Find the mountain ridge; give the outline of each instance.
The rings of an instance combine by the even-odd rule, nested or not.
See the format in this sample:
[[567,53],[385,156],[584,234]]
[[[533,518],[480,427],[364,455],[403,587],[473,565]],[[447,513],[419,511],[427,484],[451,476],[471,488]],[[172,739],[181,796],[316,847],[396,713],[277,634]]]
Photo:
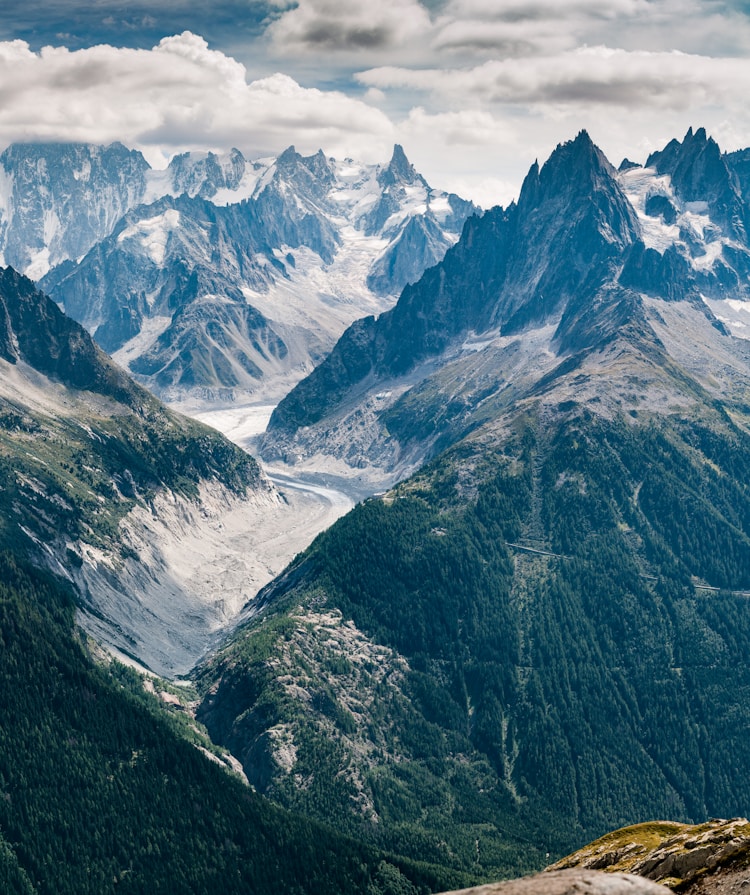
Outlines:
[[[200,716],[217,741],[230,744],[249,776],[271,798],[401,851],[443,854],[454,868],[473,865],[486,877],[542,868],[545,856],[647,815],[691,822],[740,813],[748,795],[744,655],[750,643],[750,518],[746,510],[750,462],[750,352],[746,335],[749,281],[743,267],[749,250],[730,226],[712,216],[710,198],[686,198],[656,166],[614,170],[584,133],[531,170],[518,204],[467,220],[460,241],[383,315],[355,322],[325,362],[278,406],[263,442],[263,453],[303,470],[325,461],[369,480],[378,492],[327,531],[259,599],[259,612],[199,670]],[[715,181],[698,156],[688,181],[709,186]]]
[[[260,448],[265,458],[341,455],[332,434],[337,427],[355,425],[355,414],[364,413],[369,418],[351,465],[354,471],[371,467],[374,474],[399,456],[429,455],[441,438],[418,445],[418,439],[403,437],[394,424],[395,416],[406,421],[423,392],[441,388],[439,378],[456,369],[457,410],[471,420],[474,399],[459,382],[461,366],[468,377],[489,345],[536,339],[550,325],[553,330],[544,337],[545,350],[569,367],[573,354],[604,348],[607,338],[639,337],[649,351],[658,350],[658,340],[641,306],[645,295],[692,303],[718,332],[729,333],[727,313],[738,327],[741,318],[731,302],[748,294],[748,246],[738,241],[737,231],[709,218],[709,203],[682,199],[673,192],[667,175],[654,168],[633,166],[616,173],[584,131],[576,139],[559,145],[541,170],[536,162],[530,169],[517,204],[487,212],[482,218],[467,222],[461,241],[418,283],[405,289],[393,310],[356,322],[327,359],[277,405]],[[695,140],[691,132],[671,150],[689,177],[709,191],[717,179],[691,148]],[[645,210],[654,197],[663,198],[674,210],[674,221],[666,223],[662,210]],[[713,160],[726,175],[722,183],[734,182],[720,153]],[[483,399],[493,390],[492,374],[484,372]],[[498,373],[495,389],[505,387]]]
[[[243,393],[278,397],[325,355],[344,328],[363,312],[384,310],[407,282],[416,280],[457,238],[464,220],[479,210],[472,203],[431,187],[416,173],[399,146],[386,166],[329,159],[321,152],[305,158],[291,146],[277,157],[249,163],[240,152],[178,154],[164,171],[153,171],[138,153],[127,155],[132,165],[118,165],[119,155],[130,152],[118,143],[106,148],[81,144],[40,146],[15,144],[3,155],[6,188],[0,202],[0,251],[7,243],[10,261],[35,276],[44,290],[92,333],[100,344],[155,392],[173,399]],[[35,247],[33,258],[14,254],[13,239]],[[211,353],[213,362],[200,366],[196,352]],[[201,304],[197,314],[181,313],[193,300]],[[31,164],[38,177],[21,176]],[[93,223],[77,232],[78,219]],[[265,333],[278,348],[269,351]],[[62,171],[54,184],[52,170]]]

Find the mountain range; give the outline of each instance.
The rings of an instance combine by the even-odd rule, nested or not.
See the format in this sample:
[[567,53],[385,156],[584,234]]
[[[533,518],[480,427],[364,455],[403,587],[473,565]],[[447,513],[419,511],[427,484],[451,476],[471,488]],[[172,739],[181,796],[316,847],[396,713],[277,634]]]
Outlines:
[[164,171],[153,170],[139,153],[116,144],[106,147],[78,144],[13,144],[0,157],[0,250],[6,263],[40,282],[41,287],[151,390],[168,397],[231,397],[237,392],[279,398],[326,354],[346,326],[362,314],[386,309],[407,282],[413,282],[454,243],[466,218],[479,210],[456,195],[432,189],[410,163],[399,145],[388,165],[365,165],[326,158],[322,152],[304,158],[291,147],[279,156],[249,163],[237,149],[226,154],[188,153],[176,156]]
[[[471,220],[460,243],[418,283],[405,289],[395,309],[354,323],[325,361],[276,407],[262,450],[265,457],[293,460],[318,453],[339,458],[357,472],[414,469],[421,461],[502,408],[519,403],[536,387],[541,374],[583,362],[593,349],[638,327],[646,340],[669,339],[679,363],[690,363],[691,345],[673,345],[682,339],[714,342],[739,359],[730,361],[744,376],[744,341],[717,338],[718,334],[742,336],[747,330],[746,304],[750,256],[745,229],[748,217],[741,154],[722,155],[716,143],[701,130],[651,156],[644,167],[626,163],[617,173],[585,134],[558,148],[541,170],[535,163],[524,182],[518,202]],[[691,314],[705,335],[686,329],[684,314]],[[717,391],[735,387],[725,374]]]
[[726,156],[700,128],[651,156],[644,167],[626,163],[617,171],[584,132],[530,169],[517,203],[469,220],[458,243],[384,314],[353,323],[324,362],[277,406],[263,440],[263,456],[306,468],[324,458],[386,487],[327,531],[257,598],[257,614],[199,671],[200,719],[241,760],[250,781],[269,797],[394,850],[490,875],[544,864],[544,857],[623,824],[656,817],[685,821],[742,814],[747,802],[747,657],[750,653],[750,517],[747,512],[750,475],[747,208],[740,154]]
[[[0,362],[3,370],[2,489],[5,578],[3,670],[14,713],[1,732],[0,858],[17,891],[113,891],[143,891],[170,873],[177,889],[255,891],[282,862],[277,845],[287,841],[293,857],[278,885],[294,890],[419,893],[535,871],[612,828],[660,817],[678,825],[745,813],[749,795],[750,524],[749,154],[724,154],[704,130],[690,131],[644,161],[613,167],[584,131],[530,169],[516,204],[467,217],[455,245],[404,289],[392,309],[353,322],[323,361],[278,404],[262,442],[262,456],[302,473],[320,467],[364,480],[372,492],[254,596],[238,587],[221,628],[223,579],[192,604],[198,574],[175,573],[236,508],[251,507],[259,524],[284,500],[253,460],[216,434],[166,409],[106,358],[87,333],[23,277],[7,268],[0,283]],[[176,161],[186,192],[130,208],[80,261],[62,262],[44,280],[53,291],[79,276],[106,279],[92,259],[121,258],[123,284],[140,276],[125,257],[130,244],[163,260],[171,253],[212,261],[138,286],[189,296],[152,346],[186,357],[165,335],[219,288],[219,269],[241,271],[242,291],[293,278],[308,250],[333,270],[343,251],[321,208],[350,174],[320,154],[304,159],[290,149],[257,175],[268,186],[243,203],[209,202],[248,176],[238,157]],[[358,222],[365,240],[402,216],[404,198],[426,190],[398,148]],[[73,605],[85,630],[121,655],[134,655],[168,678],[194,667],[187,695],[152,677],[149,684],[116,662],[92,663],[72,632]],[[209,308],[217,342],[252,324],[267,357],[282,357],[269,318],[220,318]],[[38,808],[59,785],[58,766],[90,797],[66,802],[73,825]],[[145,839],[112,810],[111,784],[126,793],[129,816],[149,804]],[[282,253],[261,253],[252,216],[264,208]],[[67,848],[77,868],[95,858],[96,885],[58,867]],[[104,846],[78,817],[102,812],[108,806]],[[196,344],[191,369],[218,357]],[[413,220],[400,229],[406,259],[412,247]],[[234,757],[251,789],[226,776]],[[401,267],[384,256],[368,277]],[[188,215],[209,240],[183,233]],[[212,778],[203,749],[225,764]],[[188,643],[191,627],[212,636]],[[163,702],[182,705],[165,718]],[[76,823],[88,831],[72,844]]]

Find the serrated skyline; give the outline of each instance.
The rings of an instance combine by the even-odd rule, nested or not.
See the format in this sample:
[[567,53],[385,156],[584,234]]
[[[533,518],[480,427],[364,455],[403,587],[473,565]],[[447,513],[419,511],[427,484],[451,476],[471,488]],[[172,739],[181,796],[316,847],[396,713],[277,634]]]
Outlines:
[[0,13],[0,144],[21,140],[82,140],[105,143],[116,139],[143,150],[152,162],[163,163],[178,150],[240,148],[248,157],[276,154],[292,143],[300,150],[383,162],[398,141],[429,182],[473,199],[486,207],[513,199],[533,158],[547,156],[555,144],[585,127],[613,161],[627,156],[639,161],[690,126],[704,126],[728,150],[750,145],[750,117],[745,100],[750,86],[750,13],[742,0],[607,0],[534,0],[385,0],[375,6],[360,0],[343,5],[325,0],[225,0],[202,7],[179,0],[157,5],[150,0],[85,4],[77,0],[12,0]]

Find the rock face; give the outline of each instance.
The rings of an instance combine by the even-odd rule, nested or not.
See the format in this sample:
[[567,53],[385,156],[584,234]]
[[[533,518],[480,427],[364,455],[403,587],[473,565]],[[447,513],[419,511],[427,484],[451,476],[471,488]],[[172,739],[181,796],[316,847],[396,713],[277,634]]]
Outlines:
[[[609,263],[637,240],[638,230],[635,214],[616,182],[612,168],[584,131],[575,141],[559,146],[541,171],[535,164],[526,178],[518,203],[507,210],[497,209],[468,223],[461,239],[442,264],[428,271],[418,284],[405,290],[395,308],[370,326],[368,339],[357,339],[362,360],[358,365],[358,380],[349,376],[336,386],[343,391],[372,371],[379,379],[408,373],[421,361],[438,355],[459,337],[471,331],[479,333],[496,328],[509,334],[531,323],[544,324],[573,298],[579,303],[589,298],[609,271]],[[338,363],[336,352],[279,407],[272,422],[273,430],[309,424],[322,416],[323,408],[305,392],[317,389],[316,379],[335,381],[330,369]]]
[[192,197],[196,196],[207,199],[213,198],[221,190],[237,191],[241,186],[248,164],[241,152],[237,148],[223,155],[218,155],[212,152],[202,153],[182,153],[173,158],[168,167],[169,182],[172,191],[177,195],[187,194]]
[[387,295],[395,291],[400,292],[406,285],[417,282],[424,271],[441,260],[452,243],[431,214],[422,216],[409,218],[387,249],[374,263],[367,278],[367,285],[374,293]]
[[713,820],[697,826],[664,822],[642,824],[622,829],[608,835],[558,862],[550,869],[557,871],[575,867],[630,873],[656,881],[684,893],[725,893],[744,891],[750,886],[750,824],[744,817],[731,820]]
[[[262,371],[285,356],[287,346],[262,314],[249,305],[242,289],[266,288],[284,266],[259,259],[266,233],[251,209],[238,206],[218,207],[201,199],[184,196],[174,199],[168,196],[149,206],[141,206],[125,215],[111,236],[101,242],[73,270],[63,266],[42,281],[71,316],[83,322],[105,350],[114,353],[133,338],[140,344],[140,351],[129,357],[133,371],[142,375],[157,389],[182,386],[231,387],[262,376]],[[137,340],[144,327],[151,327],[151,341]],[[300,238],[287,231],[286,236],[297,246]]]
[[13,364],[23,362],[42,374],[74,389],[90,391],[136,408],[141,407],[149,401],[144,392],[99,349],[80,324],[63,314],[57,306],[35,287],[31,281],[11,268],[0,269],[0,303],[3,324],[0,351],[5,359]]
[[580,870],[564,870],[545,873],[530,877],[477,887],[446,895],[660,895],[664,895],[668,890],[664,887],[630,874],[606,874],[594,871]]
[[34,278],[42,276],[53,266],[64,260],[80,258],[96,243],[109,234],[121,216],[144,197],[149,166],[139,152],[128,149],[118,142],[106,147],[83,144],[13,144],[4,151],[0,159],[6,187],[0,212],[0,245],[4,262]]
[[747,211],[740,196],[740,183],[714,140],[707,136],[705,129],[700,128],[694,133],[690,128],[681,144],[673,139],[661,152],[654,153],[647,159],[646,167],[654,167],[660,175],[668,175],[675,194],[684,203],[707,204],[712,218],[742,243],[747,241],[746,223]]

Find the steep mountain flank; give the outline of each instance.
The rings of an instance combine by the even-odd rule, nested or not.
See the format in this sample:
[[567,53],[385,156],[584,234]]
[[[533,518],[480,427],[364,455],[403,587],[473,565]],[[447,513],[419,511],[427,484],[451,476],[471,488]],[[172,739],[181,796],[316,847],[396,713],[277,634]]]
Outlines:
[[[368,501],[318,539],[307,555],[266,594],[267,608],[204,672],[206,695],[200,715],[216,739],[230,746],[257,787],[282,802],[360,829],[379,841],[417,842],[428,855],[447,837],[455,866],[466,866],[477,858],[466,841],[480,837],[480,869],[490,878],[565,847],[563,843],[644,815],[694,819],[739,812],[748,796],[746,774],[750,759],[742,732],[747,721],[743,656],[750,645],[750,523],[746,513],[750,447],[743,417],[737,426],[696,392],[663,392],[664,416],[640,407],[618,413],[614,399],[602,418],[570,398],[577,391],[588,400],[624,358],[618,350],[607,365],[574,372],[567,384],[487,424],[382,499]],[[644,405],[656,400],[666,381],[652,381]],[[339,787],[324,786],[320,801],[312,795],[332,777]],[[334,632],[351,624],[351,640]],[[424,792],[435,793],[427,814]],[[333,744],[321,751],[321,736]]]
[[81,326],[68,318],[26,278],[9,268],[0,272],[0,307],[2,314],[0,408],[1,545],[29,555],[74,582],[80,598],[80,621],[102,641],[163,672],[186,671],[251,595],[253,576],[248,565],[243,586],[226,581],[209,586],[190,581],[186,570],[195,571],[195,557],[188,563],[179,559],[181,541],[201,531],[205,558],[228,548],[230,518],[251,527],[260,514],[272,512],[280,500],[253,459],[210,429],[167,410],[110,361]]
[[739,180],[732,170],[730,161],[723,157],[717,143],[705,133],[705,129],[699,128],[694,134],[691,128],[681,144],[674,139],[660,152],[654,153],[646,160],[646,167],[654,167],[660,175],[668,174],[674,192],[683,202],[707,205],[712,218],[736,238],[746,244],[747,239],[746,220],[747,211],[743,204]]
[[14,365],[20,362],[32,367],[38,372],[71,388],[89,391],[136,409],[155,405],[152,399],[122,371],[108,360],[78,323],[66,316],[34,287],[33,283],[9,267],[0,271],[0,294],[3,329],[0,350],[4,359]]
[[535,164],[524,182],[518,204],[505,211],[499,208],[467,224],[460,243],[449,252],[443,263],[428,271],[419,283],[404,290],[396,307],[376,320],[358,321],[327,360],[280,404],[271,422],[272,435],[317,422],[329,407],[334,408],[340,396],[371,373],[380,379],[402,375],[414,369],[419,362],[439,355],[468,332],[481,333],[496,327],[504,334],[513,332],[532,322],[542,325],[570,299],[574,291],[579,301],[581,283],[593,291],[608,271],[608,261],[637,237],[635,215],[615,182],[612,169],[584,132],[573,142],[559,147],[541,171]]
[[[420,462],[488,416],[482,404],[514,401],[557,363],[573,364],[580,353],[603,348],[608,339],[633,336],[655,348],[654,329],[645,322],[644,302],[654,298],[687,302],[720,332],[741,331],[742,314],[734,301],[747,297],[750,252],[735,228],[710,217],[710,207],[722,205],[714,190],[729,188],[736,182],[716,148],[723,179],[705,162],[704,155],[689,151],[695,140],[691,131],[679,147],[681,177],[691,183],[689,196],[704,195],[704,200],[685,199],[655,167],[631,167],[617,174],[585,133],[558,147],[541,170],[535,163],[526,179],[517,205],[495,209],[467,223],[461,241],[415,285],[406,288],[392,311],[354,323],[328,358],[277,406],[261,449],[264,456],[303,464],[308,457],[330,455],[340,459],[339,471],[387,481],[414,469]],[[675,213],[667,224],[659,198]]]
[[452,243],[438,225],[432,215],[426,215],[419,217],[411,217],[406,223],[397,237],[380,257],[375,261],[367,278],[367,286],[375,293],[386,294],[403,289],[408,284],[417,282],[424,271],[441,260]]
[[[8,895],[97,895],[131,892],[255,893],[271,891],[424,895],[445,886],[468,884],[470,877],[382,853],[268,804],[226,767],[231,763],[186,714],[191,694],[169,699],[184,718],[165,712],[165,688],[110,658],[118,650],[165,674],[186,671],[253,594],[232,593],[232,567],[221,568],[211,550],[228,549],[247,589],[253,584],[231,521],[252,529],[260,514],[272,512],[280,499],[251,458],[215,432],[168,410],[115,366],[84,331],[28,280],[9,268],[0,272],[0,688],[3,698],[0,727],[0,887]],[[107,655],[83,634],[78,624],[110,649]],[[207,561],[211,580],[202,582],[201,557]]]

